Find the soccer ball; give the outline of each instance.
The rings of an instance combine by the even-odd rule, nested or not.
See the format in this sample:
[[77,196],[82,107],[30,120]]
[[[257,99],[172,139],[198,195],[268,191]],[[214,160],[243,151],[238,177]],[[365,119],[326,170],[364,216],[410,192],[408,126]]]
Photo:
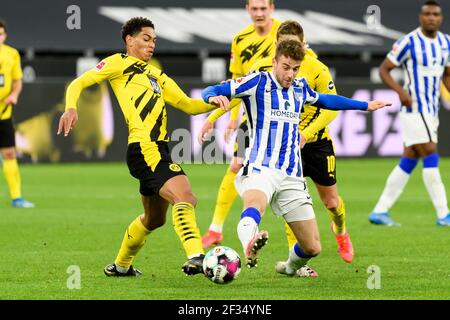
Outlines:
[[215,283],[221,284],[228,283],[237,278],[241,270],[241,263],[240,258],[236,251],[231,248],[224,246],[217,246],[212,249],[206,253],[203,262],[203,268],[205,276],[210,280]]

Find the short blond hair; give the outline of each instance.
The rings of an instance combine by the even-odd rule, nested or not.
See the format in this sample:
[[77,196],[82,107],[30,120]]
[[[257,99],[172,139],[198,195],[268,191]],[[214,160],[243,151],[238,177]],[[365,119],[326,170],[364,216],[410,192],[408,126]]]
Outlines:
[[302,26],[297,21],[289,20],[285,20],[279,27],[277,31],[277,35],[276,36],[277,40],[279,40],[280,36],[287,35],[297,36],[300,40],[302,43],[304,40],[304,32]]

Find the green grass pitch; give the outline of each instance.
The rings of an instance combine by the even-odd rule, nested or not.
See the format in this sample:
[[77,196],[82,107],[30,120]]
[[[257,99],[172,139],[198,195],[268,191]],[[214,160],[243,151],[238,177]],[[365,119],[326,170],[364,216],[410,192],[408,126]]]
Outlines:
[[[171,212],[168,213],[166,225],[152,233],[134,263],[145,275],[139,278],[107,278],[103,273],[103,267],[114,260],[126,227],[142,211],[137,181],[130,176],[125,163],[111,164],[21,165],[24,194],[38,206],[33,209],[11,209],[4,180],[0,177],[0,223],[1,227],[0,238],[0,299],[196,299],[226,299],[235,300],[258,299],[450,299],[450,252],[449,248],[450,228],[436,226],[434,210],[422,181],[420,164],[414,173],[404,193],[391,211],[396,221],[403,223],[401,228],[389,228],[370,225],[367,218],[383,188],[386,178],[398,159],[348,160],[339,159],[338,164],[339,192],[346,201],[348,226],[356,253],[353,264],[345,264],[338,255],[335,241],[330,231],[328,217],[311,182],[309,188],[315,202],[314,206],[321,234],[322,254],[310,263],[321,276],[316,279],[289,278],[275,273],[274,268],[276,261],[287,258],[287,248],[282,221],[268,211],[262,220],[261,228],[270,230],[269,244],[261,251],[259,267],[254,269],[243,268],[238,280],[226,285],[214,284],[201,275],[186,277],[180,270],[185,258],[181,245],[171,225]],[[199,226],[203,234],[209,225],[219,184],[226,169],[226,165],[185,165],[184,168],[190,179],[194,191],[198,198],[197,216]],[[242,250],[235,230],[239,218],[241,205],[240,199],[234,205],[225,226],[225,240],[223,244],[234,248],[242,255]],[[381,289],[369,289],[367,283],[370,276],[367,270],[373,264],[381,269]],[[80,269],[81,289],[69,289],[71,265]],[[441,172],[445,184],[450,187],[450,159],[441,159]]]

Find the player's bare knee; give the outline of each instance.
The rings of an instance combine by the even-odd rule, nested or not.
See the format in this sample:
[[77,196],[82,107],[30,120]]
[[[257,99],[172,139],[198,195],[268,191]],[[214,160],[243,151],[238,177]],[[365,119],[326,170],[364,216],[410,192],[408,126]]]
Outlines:
[[326,198],[323,200],[324,204],[324,205],[327,209],[331,211],[335,211],[338,208],[339,204],[339,198],[337,197],[329,197],[331,198]]

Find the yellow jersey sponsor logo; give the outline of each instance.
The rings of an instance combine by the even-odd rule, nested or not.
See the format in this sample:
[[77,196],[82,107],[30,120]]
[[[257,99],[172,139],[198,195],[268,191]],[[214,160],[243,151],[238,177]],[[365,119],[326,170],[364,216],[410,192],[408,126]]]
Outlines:
[[180,166],[177,164],[173,163],[169,165],[169,169],[174,172],[180,172],[182,170]]

